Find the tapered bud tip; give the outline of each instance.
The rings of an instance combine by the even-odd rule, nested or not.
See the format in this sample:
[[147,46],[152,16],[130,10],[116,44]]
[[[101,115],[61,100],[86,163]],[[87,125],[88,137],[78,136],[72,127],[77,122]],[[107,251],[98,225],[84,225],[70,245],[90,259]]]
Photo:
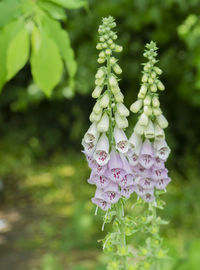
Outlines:
[[123,49],[123,47],[118,45],[116,45],[115,48],[115,52],[121,52]]
[[100,96],[103,89],[103,87],[98,86],[97,85],[92,93],[92,97],[94,98],[98,98]]
[[157,85],[158,89],[162,91],[165,90],[165,87],[161,81],[158,81]]
[[137,113],[142,107],[142,100],[140,99],[136,101],[131,105],[130,109],[133,113]]

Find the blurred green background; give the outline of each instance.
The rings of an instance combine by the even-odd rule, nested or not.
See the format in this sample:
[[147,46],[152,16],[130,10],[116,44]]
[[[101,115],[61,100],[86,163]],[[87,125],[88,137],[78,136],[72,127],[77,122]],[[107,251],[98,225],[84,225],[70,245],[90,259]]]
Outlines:
[[[164,245],[169,248],[169,259],[163,261],[162,270],[199,270],[200,260],[200,187],[199,182],[200,168],[200,8],[200,0],[89,0],[89,10],[81,9],[67,11],[68,19],[64,25],[70,36],[78,67],[74,89],[64,85],[58,85],[49,100],[33,82],[28,64],[8,83],[4,87],[0,97],[0,233],[0,270],[76,270],[105,269],[106,257],[102,256],[101,245],[96,242],[103,237],[108,229],[101,233],[102,213],[94,217],[94,207],[90,201],[95,189],[86,182],[90,173],[84,157],[81,153],[81,139],[89,124],[88,117],[94,102],[90,96],[94,86],[94,76],[98,65],[96,61],[98,53],[95,48],[98,39],[97,30],[102,18],[111,14],[117,20],[118,42],[124,49],[119,58],[123,73],[120,85],[125,95],[125,103],[128,107],[136,98],[141,76],[141,64],[144,60],[142,56],[145,43],[151,40],[156,41],[159,48],[159,65],[163,71],[162,80],[167,89],[160,96],[163,111],[170,123],[167,132],[167,139],[172,151],[168,163],[171,179],[167,194],[162,197],[166,202],[165,210],[160,213],[164,218],[170,221],[169,225],[163,227]],[[129,135],[136,119],[131,115]],[[134,215],[134,209],[129,212]],[[129,204],[134,202],[135,196]]]

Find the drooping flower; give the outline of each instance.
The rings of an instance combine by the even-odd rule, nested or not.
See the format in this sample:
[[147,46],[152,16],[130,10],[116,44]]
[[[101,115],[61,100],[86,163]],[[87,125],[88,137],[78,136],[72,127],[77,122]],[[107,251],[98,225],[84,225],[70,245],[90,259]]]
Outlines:
[[97,189],[95,195],[96,196],[92,198],[92,202],[102,209],[102,210],[107,211],[111,206],[111,204],[107,201],[105,200],[104,195],[104,191],[101,189]]
[[94,154],[94,158],[98,164],[102,166],[107,164],[107,161],[108,163],[110,157],[109,152],[109,141],[105,133],[103,133],[99,139],[98,144],[97,142],[96,148]]
[[139,161],[142,166],[147,169],[151,168],[154,162],[154,154],[152,146],[149,140],[146,139],[143,144],[141,148],[140,157],[139,156]]
[[116,149],[120,152],[122,153],[126,153],[128,150],[128,140],[123,130],[118,128],[119,127],[115,126],[114,131],[114,137],[116,145]]

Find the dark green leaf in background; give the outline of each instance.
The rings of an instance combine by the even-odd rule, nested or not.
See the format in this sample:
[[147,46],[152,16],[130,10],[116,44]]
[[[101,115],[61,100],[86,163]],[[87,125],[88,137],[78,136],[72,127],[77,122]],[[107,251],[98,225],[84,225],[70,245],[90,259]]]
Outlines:
[[38,28],[34,27],[32,35],[32,43],[33,49],[31,57],[31,68],[33,77],[36,83],[47,96],[50,96],[53,89],[59,82],[62,74],[63,69],[63,65],[59,50],[54,40],[47,36],[47,35],[43,29],[38,30]]

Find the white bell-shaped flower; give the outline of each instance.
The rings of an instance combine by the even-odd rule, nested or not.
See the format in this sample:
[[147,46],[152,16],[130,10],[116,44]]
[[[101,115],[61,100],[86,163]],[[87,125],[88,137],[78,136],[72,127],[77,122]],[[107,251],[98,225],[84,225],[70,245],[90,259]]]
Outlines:
[[109,118],[106,112],[105,112],[102,117],[98,124],[97,123],[97,128],[98,132],[107,132],[109,128]]
[[127,128],[128,126],[128,122],[126,118],[127,117],[120,116],[118,112],[116,112],[115,115],[115,120],[118,127],[118,128],[122,129],[123,128]]
[[126,116],[125,117],[129,116],[130,112],[129,114],[129,111],[123,103],[117,103],[117,109],[118,113],[122,116]]
[[102,110],[101,112],[97,114],[92,111],[92,113],[91,113],[89,118],[91,122],[96,122],[100,121],[102,114]]
[[97,142],[96,148],[94,152],[94,156],[93,156],[97,163],[101,166],[102,166],[106,165],[109,160],[110,157],[109,152],[109,141],[105,133],[103,133],[99,139],[98,144]]
[[145,126],[147,126],[149,120],[147,115],[144,113],[142,113],[141,116],[140,116],[138,121],[140,125]]
[[165,140],[164,139],[162,140],[155,140],[154,145],[154,147],[156,151],[156,156],[157,156],[161,159],[165,161],[166,161],[171,151],[167,144]]
[[141,147],[142,143],[142,137],[138,134],[134,132],[133,132],[130,138],[129,139],[129,145],[130,147],[133,151],[139,147]]
[[109,104],[110,99],[108,94],[106,94],[108,93],[104,94],[102,98],[100,100],[99,104],[101,108],[106,108]]
[[164,129],[168,127],[168,122],[166,118],[165,118],[163,114],[160,115],[156,117],[158,123],[160,127]]
[[100,106],[100,102],[101,101],[97,100],[93,108],[93,112],[97,114],[98,114],[102,111],[102,107]]
[[116,145],[116,149],[120,152],[122,153],[126,153],[128,150],[128,140],[123,130],[118,128],[119,127],[115,126],[114,131],[114,137]]
[[138,122],[140,121],[138,121],[135,126],[134,131],[136,134],[143,135],[145,130],[145,126],[142,125]]
[[144,133],[146,138],[150,139],[153,138],[154,138],[155,134],[154,125],[152,121],[150,119]]
[[95,122],[93,122],[90,126],[88,130],[85,134],[84,137],[85,142],[88,143],[97,141],[99,136],[99,132],[97,130],[97,126]]
[[155,124],[155,138],[159,140],[160,139],[164,139],[165,138],[165,134],[164,131],[159,125]]
[[121,92],[120,90],[119,92],[115,93],[114,92],[114,96],[117,102],[123,102],[124,100],[124,96]]

